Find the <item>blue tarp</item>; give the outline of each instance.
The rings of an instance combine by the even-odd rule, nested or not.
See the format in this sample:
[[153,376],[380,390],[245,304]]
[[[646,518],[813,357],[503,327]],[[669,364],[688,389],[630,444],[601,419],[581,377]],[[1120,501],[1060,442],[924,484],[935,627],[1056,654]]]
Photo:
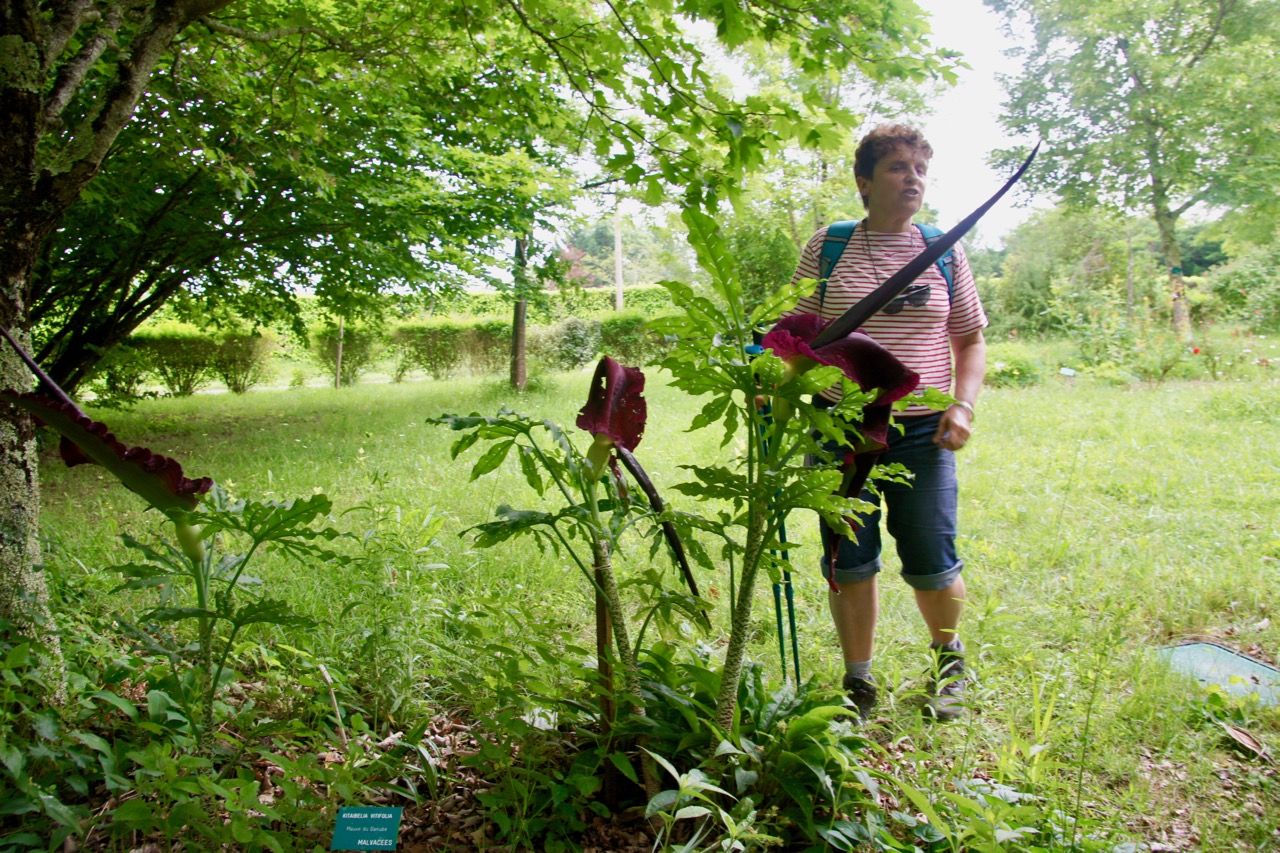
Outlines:
[[1176,671],[1192,676],[1205,685],[1218,685],[1224,692],[1242,696],[1254,693],[1262,703],[1268,705],[1280,704],[1280,670],[1265,663],[1215,643],[1194,642],[1158,649],[1156,653]]

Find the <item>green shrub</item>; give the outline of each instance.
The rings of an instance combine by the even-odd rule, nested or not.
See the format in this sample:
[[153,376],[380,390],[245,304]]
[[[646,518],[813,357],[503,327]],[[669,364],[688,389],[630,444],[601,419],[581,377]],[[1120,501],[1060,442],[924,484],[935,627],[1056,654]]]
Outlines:
[[636,366],[648,364],[665,352],[665,342],[661,336],[647,328],[646,315],[635,310],[612,314],[602,318],[600,324],[600,351],[625,364]]
[[1018,343],[996,343],[989,345],[987,352],[987,370],[984,382],[991,387],[1008,388],[1028,387],[1040,383],[1043,377],[1043,366],[1035,356],[1030,348]]
[[274,337],[260,333],[249,334],[232,332],[222,335],[213,353],[212,364],[213,371],[232,393],[243,394],[251,387],[264,381],[268,372],[268,361],[276,346]]
[[1134,373],[1123,366],[1114,362],[1107,361],[1091,364],[1085,367],[1082,372],[1091,379],[1102,384],[1117,386],[1123,386],[1133,384],[1138,378]]
[[1162,382],[1183,363],[1190,349],[1178,340],[1172,333],[1145,328],[1140,331],[1125,362],[1126,366],[1142,381],[1153,382]]
[[[615,311],[615,290],[609,288],[563,288],[534,295],[529,304],[529,321],[538,324],[551,324],[571,316],[585,316],[608,313]],[[433,309],[437,315],[480,318],[509,317],[511,310],[511,300],[507,294],[495,292],[476,293],[465,292],[440,301]],[[637,312],[650,316],[671,311],[673,307],[668,292],[657,284],[624,288],[624,310]]]
[[190,396],[214,376],[214,361],[217,345],[204,334],[193,327],[173,324],[134,333],[130,338],[131,345],[146,356],[150,371],[156,375],[169,393],[174,396]]
[[562,370],[574,370],[594,361],[599,350],[601,338],[599,321],[574,317],[570,317],[558,324],[554,337],[554,364]]
[[144,391],[144,383],[152,368],[148,354],[140,350],[131,341],[127,340],[104,352],[87,380],[86,387],[92,393],[94,405],[110,408],[123,408],[153,394]]
[[472,373],[482,375],[502,372],[509,366],[511,345],[511,322],[503,320],[489,320],[476,323],[468,328],[462,342],[462,349],[470,366]]
[[1210,272],[1207,278],[1214,295],[1230,308],[1256,332],[1280,331],[1280,277],[1275,273],[1280,264],[1280,240],[1268,246],[1251,247],[1234,257],[1229,263]]
[[454,375],[463,363],[465,355],[463,345],[467,332],[465,325],[449,320],[440,319],[419,323],[403,324],[392,331],[391,342],[397,356],[395,376],[398,382],[411,369],[422,369],[434,379],[444,379]]
[[[354,385],[363,373],[367,372],[383,352],[383,337],[379,330],[358,324],[346,324],[342,333],[341,362],[339,381],[342,386]],[[338,327],[331,322],[311,333],[311,356],[332,377],[338,369]]]

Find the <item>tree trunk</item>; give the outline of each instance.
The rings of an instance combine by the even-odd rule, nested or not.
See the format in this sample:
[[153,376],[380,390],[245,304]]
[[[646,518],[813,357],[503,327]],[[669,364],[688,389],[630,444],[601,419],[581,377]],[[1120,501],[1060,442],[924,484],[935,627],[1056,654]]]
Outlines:
[[1171,296],[1172,322],[1173,331],[1178,338],[1185,341],[1191,341],[1191,329],[1189,309],[1182,272],[1181,249],[1177,239],[1176,228],[1177,217],[1166,208],[1157,207],[1155,217],[1159,232],[1162,254],[1169,271],[1169,287]]
[[1177,222],[1179,215],[1172,207],[1170,201],[1170,182],[1166,179],[1153,130],[1149,130],[1147,153],[1151,176],[1151,200],[1153,217],[1157,225],[1163,258],[1169,271],[1169,282],[1173,331],[1179,339],[1189,341],[1191,337],[1190,319],[1182,274],[1181,249],[1177,239]]
[[[6,405],[0,424],[0,541],[0,619],[9,621],[21,634],[44,642],[56,660],[60,656],[58,639],[52,625],[46,578],[41,563],[38,537],[39,497],[39,475],[37,446],[34,426],[28,416]],[[20,390],[31,389],[31,373],[5,343],[0,362],[0,386]],[[13,329],[14,336],[24,343],[25,333]]]
[[[60,684],[62,680],[60,644],[49,607],[47,581],[42,565],[38,535],[39,505],[39,475],[38,452],[33,422],[27,414],[6,404],[0,404],[0,620],[5,620],[21,635],[41,642],[47,647],[50,663],[60,671],[50,683]],[[4,291],[0,304],[0,321],[29,352],[30,338],[21,315],[34,256],[33,248],[23,255],[10,255],[1,261]],[[0,342],[0,388],[27,391],[34,387],[31,371],[6,342]],[[59,688],[54,699],[63,694]]]
[[525,238],[516,238],[515,265],[516,298],[513,315],[510,370],[510,383],[513,390],[522,391],[527,387],[527,301],[525,294],[526,281],[528,273],[527,242]]

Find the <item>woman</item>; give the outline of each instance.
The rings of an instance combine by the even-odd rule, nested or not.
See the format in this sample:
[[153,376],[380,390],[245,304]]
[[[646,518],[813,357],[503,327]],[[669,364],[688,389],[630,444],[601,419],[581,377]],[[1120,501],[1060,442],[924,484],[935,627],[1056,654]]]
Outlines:
[[[966,594],[955,545],[957,500],[954,453],[968,442],[985,369],[984,313],[963,251],[955,247],[952,286],[935,265],[861,329],[921,376],[920,384],[950,393],[958,402],[942,413],[916,405],[895,416],[903,431],[890,430],[890,445],[882,463],[900,462],[915,475],[911,484],[879,483],[887,512],[887,525],[901,558],[903,579],[913,588],[917,605],[929,631],[936,664],[926,711],[935,719],[955,719],[962,712],[965,662],[958,626]],[[824,286],[800,301],[794,313],[813,313],[829,320],[839,316],[925,248],[924,236],[912,221],[923,203],[932,148],[918,130],[901,124],[876,127],[861,141],[855,155],[855,176],[867,215],[859,222]],[[850,538],[823,525],[823,576],[834,581],[830,604],[845,664],[844,688],[865,719],[876,702],[877,687],[871,668],[878,608],[877,576],[881,568],[880,513],[878,508]],[[817,278],[825,228],[818,231],[804,249],[794,278]],[[839,387],[821,394],[829,403],[839,399]],[[879,499],[865,491],[861,497],[877,504]]]

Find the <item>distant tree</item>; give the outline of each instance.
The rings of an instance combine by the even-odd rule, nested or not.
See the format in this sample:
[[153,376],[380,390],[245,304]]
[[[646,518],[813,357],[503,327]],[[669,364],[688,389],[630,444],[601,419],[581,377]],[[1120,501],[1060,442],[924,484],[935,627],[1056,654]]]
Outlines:
[[[1179,236],[1180,218],[1198,204],[1256,200],[1263,194],[1257,187],[1275,186],[1280,139],[1273,131],[1280,117],[1280,75],[1276,74],[1275,47],[1280,37],[1280,4],[1275,0],[1049,0],[986,0],[986,4],[1015,22],[1028,24],[1035,38],[1020,73],[1011,83],[1004,121],[1011,131],[1044,139],[1048,143],[1040,163],[1029,175],[1029,184],[1060,192],[1067,201],[1145,212],[1157,225],[1160,249],[1169,276],[1174,330],[1184,336],[1189,333],[1189,315],[1181,274],[1185,264]],[[1242,197],[1242,188],[1255,187]]]
[[1220,222],[1206,222],[1187,226],[1180,230],[1179,239],[1183,262],[1183,269],[1186,275],[1193,276],[1203,275],[1213,268],[1227,262],[1228,258],[1225,246]]
[[966,256],[975,277],[979,279],[998,277],[1002,275],[1008,252],[1006,245],[999,248],[984,247],[980,248],[967,248]]
[[1127,305],[1150,294],[1150,284],[1157,275],[1159,254],[1154,229],[1147,221],[1062,206],[1050,210],[1037,212],[1007,237],[1001,277],[995,282],[994,296],[986,307],[1000,324],[1032,333],[1058,328],[1064,319],[1097,311],[1123,311]]
[[[692,272],[682,236],[670,227],[647,216],[635,217],[623,216],[622,221],[622,241],[624,264],[624,282],[627,286],[652,284],[665,279],[689,278]],[[602,287],[614,285],[615,257],[614,217],[609,216],[574,229],[567,236],[563,256],[570,265],[568,276],[570,282],[583,287]]]
[[791,280],[799,260],[799,251],[786,230],[776,224],[763,223],[743,218],[736,218],[727,232],[729,248],[733,252],[744,292],[744,300],[749,309],[754,308],[780,287]]

